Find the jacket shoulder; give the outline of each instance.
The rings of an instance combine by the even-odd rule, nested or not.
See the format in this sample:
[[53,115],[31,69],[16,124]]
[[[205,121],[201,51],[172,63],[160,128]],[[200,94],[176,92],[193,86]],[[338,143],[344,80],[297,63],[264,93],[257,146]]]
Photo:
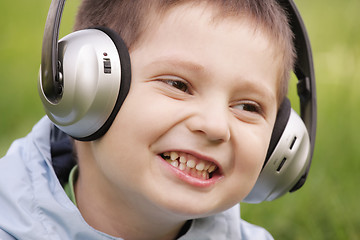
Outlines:
[[242,238],[240,239],[247,240],[253,239],[262,240],[273,240],[273,238],[271,234],[268,231],[261,227],[250,223],[245,221],[246,220],[241,219],[240,224],[240,232],[241,230]]
[[16,239],[1,229],[0,230],[0,239],[3,240],[16,240]]

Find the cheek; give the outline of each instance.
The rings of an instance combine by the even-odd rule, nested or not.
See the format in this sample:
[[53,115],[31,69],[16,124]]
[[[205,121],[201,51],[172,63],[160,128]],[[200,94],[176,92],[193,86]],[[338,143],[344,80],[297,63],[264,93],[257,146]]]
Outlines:
[[[110,166],[108,170],[117,169],[128,169],[132,171],[140,171],[139,165],[142,160],[150,158],[148,149],[166,130],[171,118],[167,114],[166,103],[159,101],[159,97],[145,90],[141,85],[137,84],[130,92],[115,119],[108,132],[93,145],[97,149],[95,152],[99,157],[99,165],[106,169],[105,162]],[[143,165],[147,163],[144,161]]]
[[166,96],[160,94],[155,90],[151,88],[151,84],[145,83],[135,83],[133,91],[131,91],[119,112],[113,124],[109,130],[117,133],[117,141],[126,141],[125,144],[142,145],[148,146],[155,142],[159,137],[167,132],[177,121],[180,117],[183,108],[180,104]]
[[157,118],[151,108],[148,98],[145,94],[137,94],[137,92],[131,91],[124,102],[108,132],[106,137],[110,139],[110,144],[114,144],[125,147],[128,146],[135,147],[139,142],[137,141],[144,141],[149,134],[151,122],[151,118]]
[[128,179],[136,176],[136,172],[139,168],[138,164],[142,164],[136,159],[143,159],[144,151],[139,151],[140,148],[144,149],[144,144],[139,141],[145,138],[146,134],[142,128],[144,125],[140,117],[135,115],[136,111],[132,111],[131,102],[127,98],[107,133],[100,139],[94,142],[93,145],[95,160],[102,174],[109,180],[118,184],[121,182],[131,182],[137,179]]
[[242,181],[245,182],[248,187],[249,185],[251,190],[252,186],[253,185],[254,185],[257,179],[263,165],[265,158],[266,152],[264,149],[265,147],[262,148],[260,147],[257,148],[249,151],[249,150],[246,151],[248,155],[243,157],[245,158],[241,158],[236,160],[238,163],[236,169],[239,175],[243,176],[244,180]]
[[[95,159],[97,167],[97,170],[101,176],[111,187],[114,193],[121,191],[129,191],[136,186],[144,175],[144,171],[147,167],[147,163],[145,160],[149,158],[148,154],[144,150],[145,148],[139,143],[135,144],[136,140],[134,137],[128,137],[133,133],[129,133],[125,128],[121,128],[122,131],[116,131],[110,132],[93,145]],[[114,125],[116,130],[120,130],[119,126]]]
[[238,140],[235,144],[237,145],[235,154],[234,167],[234,172],[237,177],[243,191],[243,197],[245,197],[250,191],[254,185],[259,175],[265,160],[267,151],[269,144],[271,132],[272,128],[262,128],[261,130],[250,133],[245,134],[240,134],[247,137],[238,137],[242,140]]
[[248,126],[243,129],[242,131],[238,131],[235,137],[236,141],[234,143],[234,149],[236,149],[236,153],[238,157],[237,161],[242,163],[243,167],[244,167],[248,170],[255,168],[259,165],[262,166],[264,162],[269,144],[272,130],[272,128],[267,126],[258,127]]

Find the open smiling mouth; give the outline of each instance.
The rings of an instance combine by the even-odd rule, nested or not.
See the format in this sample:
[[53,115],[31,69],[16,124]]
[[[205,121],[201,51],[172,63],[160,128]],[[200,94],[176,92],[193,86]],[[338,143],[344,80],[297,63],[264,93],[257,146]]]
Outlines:
[[191,176],[199,179],[206,180],[213,178],[217,174],[219,174],[219,169],[215,163],[204,160],[199,159],[190,154],[183,153],[171,151],[172,152],[165,152],[160,155],[163,159],[174,167]]

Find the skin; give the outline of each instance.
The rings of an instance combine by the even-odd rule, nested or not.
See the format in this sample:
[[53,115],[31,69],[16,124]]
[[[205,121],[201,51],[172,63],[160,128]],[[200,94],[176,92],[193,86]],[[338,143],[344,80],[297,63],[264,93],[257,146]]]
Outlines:
[[[131,239],[173,239],[187,220],[216,214],[237,204],[249,193],[255,183],[264,161],[277,111],[276,92],[281,63],[275,56],[272,44],[259,29],[255,31],[247,19],[228,18],[214,23],[212,7],[201,5],[183,5],[173,8],[144,34],[140,43],[130,53],[132,65],[132,84],[129,94],[110,129],[104,137],[93,142],[76,142],[80,171],[79,177],[75,185],[75,192],[78,206],[85,220],[94,228],[111,235]],[[164,161],[160,154],[169,151],[192,153],[198,159],[206,159],[218,166],[216,176],[209,180],[202,180],[192,177],[186,178]]]

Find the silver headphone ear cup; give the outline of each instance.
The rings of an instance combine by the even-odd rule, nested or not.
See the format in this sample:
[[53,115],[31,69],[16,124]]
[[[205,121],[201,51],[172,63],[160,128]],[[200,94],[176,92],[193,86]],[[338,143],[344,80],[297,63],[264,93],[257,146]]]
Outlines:
[[270,157],[261,172],[253,188],[243,201],[243,202],[254,203],[259,203],[263,201],[271,201],[283,195],[292,189],[306,171],[310,160],[310,139],[305,124],[295,111],[291,109],[290,116],[282,135]]
[[[39,93],[46,112],[48,116],[59,129],[71,136],[80,140],[92,140],[97,138],[104,133],[111,124],[106,125],[110,115],[116,115],[117,111],[113,114],[114,108],[118,105],[118,101],[122,78],[122,65],[117,47],[109,36],[102,31],[95,29],[87,29],[71,33],[59,41],[59,60],[61,64],[64,84],[62,100],[54,104],[48,100],[43,92],[42,85],[39,83]],[[102,129],[104,125],[108,127],[104,130]]]

